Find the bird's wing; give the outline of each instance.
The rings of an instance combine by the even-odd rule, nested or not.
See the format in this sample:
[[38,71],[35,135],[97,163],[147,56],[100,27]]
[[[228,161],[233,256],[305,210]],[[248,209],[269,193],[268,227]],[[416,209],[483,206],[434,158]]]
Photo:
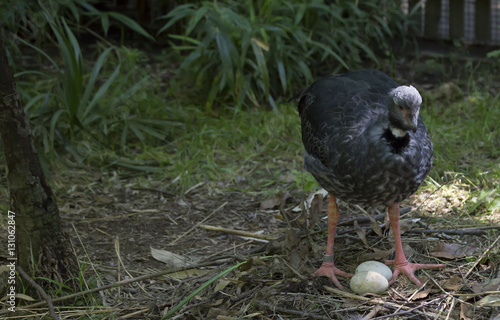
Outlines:
[[398,84],[381,72],[374,70],[362,70],[342,75],[329,76],[317,81],[303,92],[298,107],[302,122],[302,139],[307,152],[318,159],[326,166],[335,162],[336,156],[342,152],[343,146],[350,144],[356,139],[382,115],[387,114],[387,93]]

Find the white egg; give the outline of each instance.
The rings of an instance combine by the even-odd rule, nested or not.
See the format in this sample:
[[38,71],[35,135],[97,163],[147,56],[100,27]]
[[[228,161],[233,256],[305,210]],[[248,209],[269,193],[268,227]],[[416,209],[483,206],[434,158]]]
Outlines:
[[351,278],[350,283],[351,290],[359,294],[372,293],[379,294],[387,290],[388,286],[388,282],[386,278],[378,272],[370,271],[366,271],[362,272],[358,272]]
[[376,261],[368,261],[361,263],[356,269],[355,273],[369,271],[373,271],[377,272],[381,274],[389,281],[391,280],[392,276],[392,272],[390,268],[386,265],[380,262]]

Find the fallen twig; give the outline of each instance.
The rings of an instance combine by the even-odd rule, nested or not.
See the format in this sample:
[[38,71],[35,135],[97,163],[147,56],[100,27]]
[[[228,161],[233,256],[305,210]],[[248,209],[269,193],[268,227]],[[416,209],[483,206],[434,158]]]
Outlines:
[[23,278],[27,281],[33,286],[46,302],[48,306],[50,315],[54,320],[61,320],[61,319],[55,312],[51,297],[23,270],[21,266],[17,265],[17,269],[22,278]]
[[[434,317],[435,319],[440,318],[437,314],[427,311],[416,310],[430,303],[423,304],[413,308],[406,306],[397,304],[392,302],[377,298],[370,298],[349,293],[341,290],[326,286],[323,286],[324,289],[330,292],[346,297],[346,298],[359,300],[376,304],[386,305],[413,312],[429,317],[430,316]],[[445,296],[438,298],[432,301],[441,299]]]
[[272,241],[278,239],[277,237],[273,237],[269,235],[263,235],[245,231],[226,228],[207,225],[199,225],[199,227],[208,230],[220,232],[223,232],[240,236],[265,240]]
[[488,227],[469,228],[465,229],[414,229],[406,231],[406,233],[441,233],[457,235],[483,235],[487,230],[496,229],[500,229],[500,226],[490,226]]
[[169,245],[173,245],[174,244],[179,240],[191,232],[198,227],[204,222],[208,219],[218,211],[228,204],[227,200],[225,203],[224,203],[199,222],[194,226],[171,242],[170,243]]
[[496,239],[486,250],[480,257],[481,258],[477,259],[473,266],[469,269],[469,271],[465,274],[464,279],[467,279],[470,274],[474,269],[486,255],[495,245],[500,239],[500,237],[499,235]]
[[362,320],[366,320],[373,319],[380,311],[384,310],[384,307],[381,305],[377,305],[376,307],[371,310],[368,314],[361,319]]
[[[124,280],[117,282],[76,293],[53,299],[52,300],[53,303],[63,301],[85,295],[129,284],[136,282],[153,278],[187,269],[188,268],[197,268],[209,266],[220,263],[220,259],[217,260],[200,263],[178,267],[171,268],[158,272],[141,276],[134,278]],[[21,307],[17,307],[17,310],[29,309],[44,306],[48,304],[45,300],[40,302]],[[0,315],[6,314],[11,311],[5,310],[0,310]]]
[[255,300],[256,304],[264,307],[272,311],[277,311],[282,313],[294,315],[304,317],[308,319],[330,320],[329,318],[321,315],[315,314],[309,312],[305,312],[296,310],[289,309],[271,305],[271,304],[259,300]]

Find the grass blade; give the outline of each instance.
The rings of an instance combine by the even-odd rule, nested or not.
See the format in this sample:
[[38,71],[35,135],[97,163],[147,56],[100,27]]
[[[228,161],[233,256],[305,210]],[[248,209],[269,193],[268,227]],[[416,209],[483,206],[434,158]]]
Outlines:
[[218,279],[242,265],[248,261],[243,261],[225,270],[209,280],[203,284],[184,299],[164,316],[160,319],[162,320],[167,319],[180,309],[182,306],[188,302],[200,292],[212,283]]

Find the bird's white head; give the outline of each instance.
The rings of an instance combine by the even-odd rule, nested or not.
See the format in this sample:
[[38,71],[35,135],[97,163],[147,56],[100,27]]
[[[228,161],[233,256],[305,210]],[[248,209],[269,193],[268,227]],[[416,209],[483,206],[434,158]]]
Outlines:
[[402,85],[390,91],[389,95],[391,98],[389,104],[389,119],[392,132],[397,136],[404,136],[408,130],[416,132],[418,123],[419,110],[422,102],[422,97],[416,88],[412,86],[408,86]]

